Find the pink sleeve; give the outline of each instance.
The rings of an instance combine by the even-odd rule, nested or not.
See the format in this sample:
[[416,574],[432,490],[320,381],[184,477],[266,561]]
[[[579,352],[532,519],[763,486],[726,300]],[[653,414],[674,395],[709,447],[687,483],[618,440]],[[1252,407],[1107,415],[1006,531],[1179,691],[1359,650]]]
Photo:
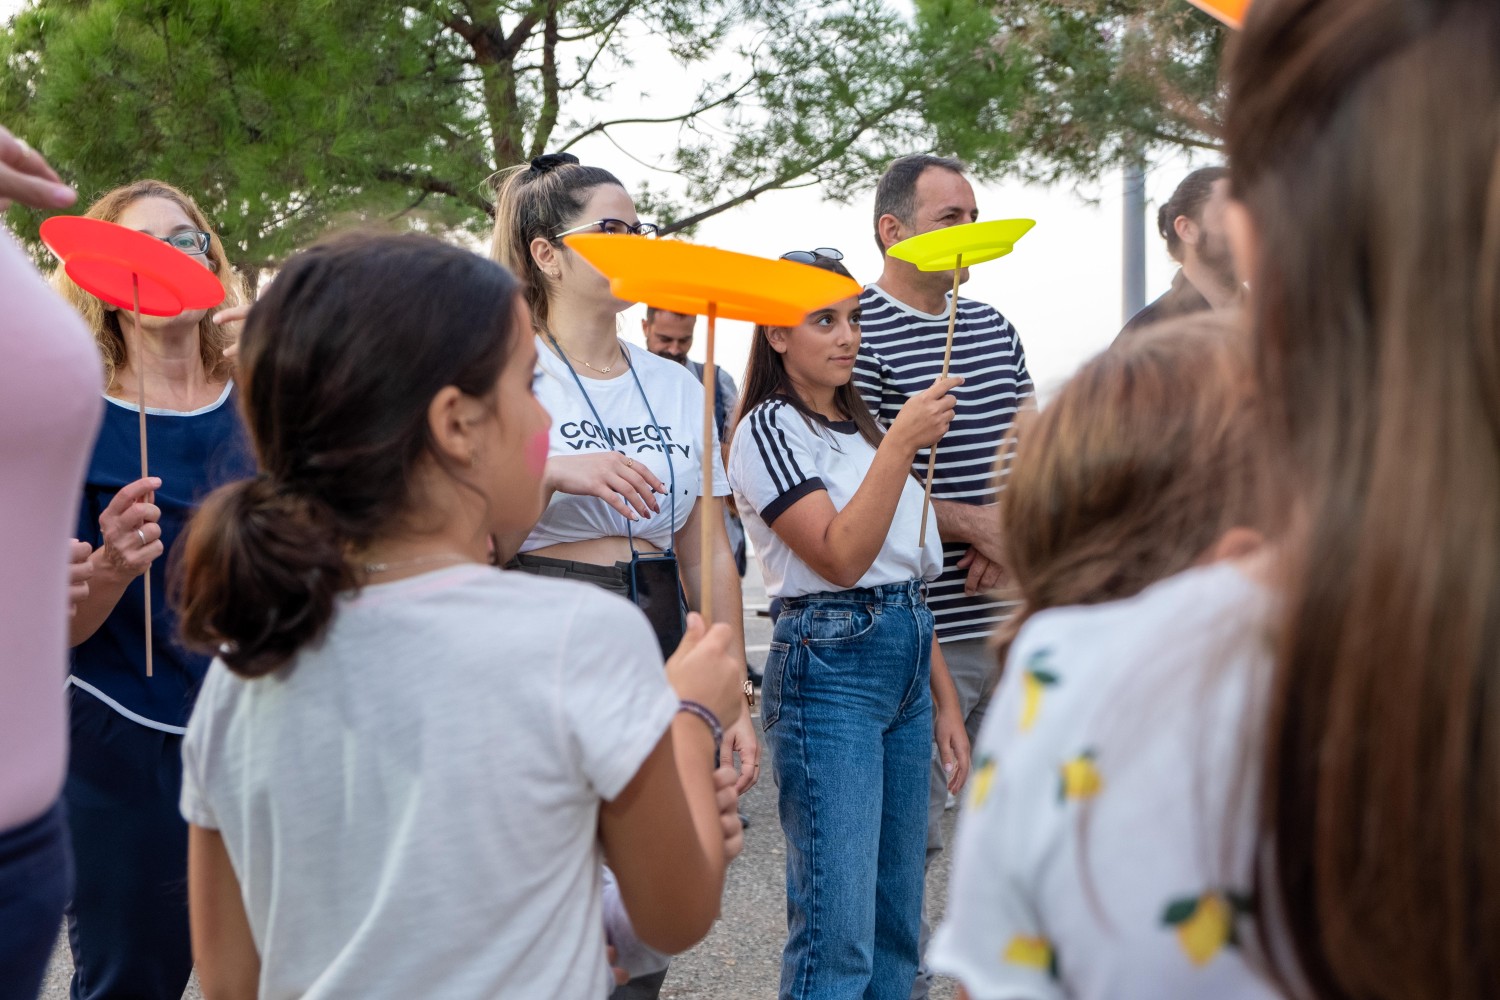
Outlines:
[[83,480],[102,407],[100,360],[84,322],[49,287],[7,232],[0,226],[0,483],[0,522],[6,535],[4,560],[0,562],[0,631],[5,648],[0,658],[0,831],[28,821],[49,807],[60,791],[66,760],[65,709],[68,543],[75,531]]

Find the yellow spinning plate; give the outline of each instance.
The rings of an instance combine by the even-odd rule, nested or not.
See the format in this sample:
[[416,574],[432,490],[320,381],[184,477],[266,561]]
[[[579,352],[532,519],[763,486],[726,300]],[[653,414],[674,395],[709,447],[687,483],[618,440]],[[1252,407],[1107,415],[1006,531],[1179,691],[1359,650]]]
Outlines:
[[[564,243],[610,279],[613,294],[621,299],[684,314],[705,314],[708,318],[705,346],[703,441],[713,441],[717,380],[714,359],[716,317],[722,317],[766,325],[794,326],[813,311],[861,293],[861,287],[850,278],[800,263],[763,258],[675,240],[622,235],[582,234],[565,237]],[[706,622],[712,622],[712,537],[718,522],[712,488],[712,463],[704,460],[702,498],[706,506],[700,518],[703,559],[709,571],[702,574],[701,612]]]
[[901,241],[888,249],[889,255],[914,264],[922,271],[939,271],[961,266],[977,264],[1000,258],[1012,252],[1017,241],[1036,225],[1033,219],[1007,219],[978,222],[939,229]]
[[[948,378],[956,320],[959,286],[963,267],[1000,258],[1012,252],[1017,241],[1035,226],[1034,219],[1009,219],[980,222],[948,227],[917,235],[894,245],[886,250],[889,256],[912,263],[921,271],[953,271],[953,285],[950,299],[949,320],[941,377]],[[937,449],[936,444],[930,449],[918,546],[925,546],[927,520]]]

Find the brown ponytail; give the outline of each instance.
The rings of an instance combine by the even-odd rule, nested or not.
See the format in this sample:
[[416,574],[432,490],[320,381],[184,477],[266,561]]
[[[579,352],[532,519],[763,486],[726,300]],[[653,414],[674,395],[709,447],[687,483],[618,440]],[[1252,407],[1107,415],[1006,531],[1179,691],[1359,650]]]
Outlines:
[[1259,365],[1269,418],[1266,435],[1283,458],[1281,512],[1297,535],[1287,547],[1287,613],[1266,726],[1259,828],[1264,865],[1257,894],[1273,955],[1288,941],[1296,955],[1283,977],[1321,999],[1488,1000],[1500,996],[1500,282],[1500,4],[1493,0],[1255,0],[1229,68],[1226,128],[1233,192],[1254,221],[1259,251],[1248,267]]
[[582,165],[574,155],[564,153],[540,156],[528,163],[504,169],[491,178],[496,190],[495,219],[491,244],[491,258],[512,272],[521,281],[534,324],[542,328],[548,323],[550,279],[541,271],[531,253],[531,244],[537,237],[555,241],[555,234],[566,230],[584,208],[593,189],[608,184],[624,188],[616,176],[601,168]]
[[1042,410],[1022,415],[1001,450],[1011,457],[999,508],[1007,565],[1022,602],[1019,611],[996,633],[1001,664],[1011,640],[1030,616],[1047,608],[1098,603],[1131,597],[1154,583],[1194,566],[1230,528],[1261,528],[1265,520],[1259,494],[1265,483],[1251,366],[1240,316],[1203,313],[1168,322],[1121,342],[1085,363]]
[[348,234],[322,242],[291,259],[246,320],[240,355],[241,407],[262,471],[256,479],[224,487],[211,495],[188,526],[177,590],[184,643],[219,655],[234,672],[249,677],[265,675],[287,662],[297,650],[321,637],[334,613],[336,595],[357,583],[348,556],[415,513],[422,499],[411,489],[420,462],[438,460],[426,418],[432,397],[448,385],[477,398],[490,398],[518,334],[512,321],[517,284],[507,271],[484,258],[424,236]]

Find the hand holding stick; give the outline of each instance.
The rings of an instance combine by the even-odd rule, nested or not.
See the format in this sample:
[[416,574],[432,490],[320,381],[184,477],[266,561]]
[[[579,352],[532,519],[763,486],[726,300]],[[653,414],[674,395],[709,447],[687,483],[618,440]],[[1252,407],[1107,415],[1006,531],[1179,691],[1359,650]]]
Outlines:
[[[944,379],[948,378],[955,330],[960,276],[963,265],[963,253],[958,253],[953,271],[953,287],[950,301],[949,320],[945,350],[940,378]],[[924,490],[924,497],[919,538],[919,548],[925,547],[927,517],[931,502],[931,491],[938,445],[935,442],[929,450],[929,457]]]
[[[141,474],[142,479],[148,478],[148,456],[146,403],[143,362],[138,356],[135,360],[138,377],[138,408]],[[144,597],[145,654],[146,676],[153,676],[153,636],[151,575],[149,568],[143,575]],[[133,304],[132,315],[137,353],[140,353],[141,338],[139,292],[139,275],[132,273],[132,290]]]

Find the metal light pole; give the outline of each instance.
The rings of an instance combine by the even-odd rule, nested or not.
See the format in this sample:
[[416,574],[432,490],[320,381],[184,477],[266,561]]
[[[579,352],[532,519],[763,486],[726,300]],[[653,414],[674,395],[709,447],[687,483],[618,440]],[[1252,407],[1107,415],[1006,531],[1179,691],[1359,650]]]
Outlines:
[[1144,160],[1137,156],[1125,167],[1123,183],[1122,324],[1128,321],[1144,307],[1146,279],[1145,271],[1146,235],[1145,216],[1146,212]]

